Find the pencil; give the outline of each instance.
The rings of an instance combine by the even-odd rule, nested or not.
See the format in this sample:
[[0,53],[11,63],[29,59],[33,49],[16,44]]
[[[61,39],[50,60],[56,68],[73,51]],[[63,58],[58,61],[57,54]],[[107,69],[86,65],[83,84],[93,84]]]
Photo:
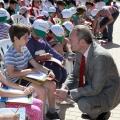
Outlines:
[[56,79],[53,79],[58,82],[60,82]]
[[18,108],[15,113],[16,114],[17,113],[20,107],[20,104]]

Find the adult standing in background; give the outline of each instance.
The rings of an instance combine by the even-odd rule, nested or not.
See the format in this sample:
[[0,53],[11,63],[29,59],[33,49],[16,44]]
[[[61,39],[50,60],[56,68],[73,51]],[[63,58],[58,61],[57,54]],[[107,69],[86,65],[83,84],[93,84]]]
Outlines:
[[92,34],[88,27],[83,25],[79,25],[75,26],[70,34],[70,38],[69,39],[71,44],[72,50],[77,52],[76,55],[76,59],[73,71],[69,77],[62,86],[62,88],[61,89],[57,89],[55,93],[56,99],[60,100],[61,101],[67,100],[67,98],[70,98],[76,102],[77,102],[79,109],[84,113],[81,117],[85,119],[85,118],[93,120],[108,120],[108,119],[110,115],[110,110],[114,109],[120,102],[120,93],[119,95],[120,89],[120,81],[118,71],[115,63],[113,59],[106,49],[105,49],[93,41]]
[[[91,15],[95,18],[94,23],[94,24],[98,24],[97,23],[96,21],[100,18],[102,17],[102,19],[99,24],[100,24],[100,30],[99,31],[103,33],[103,39],[108,39],[108,42],[112,42],[113,36],[112,38],[113,31],[113,27],[114,23],[119,15],[119,13],[118,9],[112,6],[105,6],[100,9],[102,10],[94,9],[91,11]],[[106,29],[107,26],[108,29]]]

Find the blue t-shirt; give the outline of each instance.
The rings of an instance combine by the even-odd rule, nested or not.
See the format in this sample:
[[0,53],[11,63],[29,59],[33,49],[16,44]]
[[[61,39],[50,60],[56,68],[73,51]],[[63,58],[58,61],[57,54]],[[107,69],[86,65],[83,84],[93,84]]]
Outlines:
[[53,57],[61,61],[64,61],[66,59],[56,51],[48,44],[46,40],[42,39],[38,40],[39,41],[35,40],[31,35],[29,38],[29,40],[27,46],[28,49],[33,57],[34,59],[37,54],[35,54],[39,51],[44,51],[45,53],[49,53],[53,54]]
[[[20,71],[28,67],[28,62],[33,59],[33,58],[30,53],[26,46],[22,47],[21,50],[22,48],[22,53],[18,53],[14,47],[13,46],[12,44],[6,53],[5,52],[4,59],[6,68],[8,66],[14,66],[14,70],[16,71]],[[20,77],[15,78],[11,78],[8,73],[8,71],[6,71],[6,75],[7,79],[12,80],[10,81],[16,82]]]

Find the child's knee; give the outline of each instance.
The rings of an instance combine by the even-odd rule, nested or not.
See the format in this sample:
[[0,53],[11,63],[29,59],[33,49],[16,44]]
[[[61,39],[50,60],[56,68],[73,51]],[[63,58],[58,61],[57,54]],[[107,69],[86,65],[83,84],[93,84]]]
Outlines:
[[48,84],[48,88],[49,90],[53,90],[53,92],[56,88],[56,83],[54,81],[50,81]]

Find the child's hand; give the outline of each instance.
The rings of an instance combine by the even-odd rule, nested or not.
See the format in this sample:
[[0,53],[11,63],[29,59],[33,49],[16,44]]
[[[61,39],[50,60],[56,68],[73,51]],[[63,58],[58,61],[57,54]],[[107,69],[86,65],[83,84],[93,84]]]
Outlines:
[[24,95],[28,95],[34,92],[35,91],[34,87],[30,86],[28,87],[24,90]]
[[39,72],[35,69],[24,69],[26,70],[21,70],[25,72],[25,76],[27,74],[38,74]]
[[45,59],[51,59],[49,58],[53,57],[53,55],[49,53],[46,53],[45,55]]
[[55,76],[52,70],[51,70],[48,75],[48,76],[52,78],[53,81],[55,78]]
[[7,114],[4,114],[4,116],[5,120],[20,120],[17,114],[13,113],[9,114],[11,113]]

